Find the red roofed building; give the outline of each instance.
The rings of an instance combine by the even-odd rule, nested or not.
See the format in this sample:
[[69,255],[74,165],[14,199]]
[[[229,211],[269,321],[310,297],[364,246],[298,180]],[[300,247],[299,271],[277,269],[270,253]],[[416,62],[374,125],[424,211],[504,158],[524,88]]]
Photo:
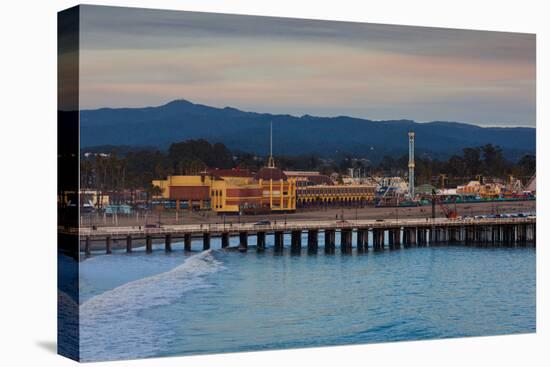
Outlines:
[[248,169],[237,168],[225,169],[212,168],[208,168],[205,172],[209,175],[212,175],[218,177],[243,177],[250,178],[254,176],[252,172]]

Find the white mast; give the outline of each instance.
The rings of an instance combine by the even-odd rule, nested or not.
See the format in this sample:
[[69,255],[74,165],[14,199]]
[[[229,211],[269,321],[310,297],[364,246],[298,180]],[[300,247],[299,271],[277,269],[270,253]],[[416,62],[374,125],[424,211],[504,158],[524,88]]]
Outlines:
[[275,168],[275,164],[274,162],[272,149],[273,145],[272,132],[272,121],[270,121],[270,153],[268,161],[268,168]]

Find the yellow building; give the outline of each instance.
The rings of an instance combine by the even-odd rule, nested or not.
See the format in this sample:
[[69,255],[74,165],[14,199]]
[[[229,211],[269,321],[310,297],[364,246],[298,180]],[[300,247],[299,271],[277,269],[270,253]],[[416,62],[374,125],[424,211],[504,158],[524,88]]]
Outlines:
[[151,183],[161,189],[161,196],[156,197],[157,199],[176,200],[176,207],[179,208],[182,201],[186,203],[189,209],[204,209],[208,208],[208,204],[210,197],[209,193],[212,185],[213,178],[206,175],[179,175],[175,176],[168,176],[166,180],[155,180]]
[[488,199],[492,199],[499,198],[501,193],[501,187],[497,184],[494,183],[490,184],[485,184],[480,187],[480,189],[479,193],[480,197]]
[[482,198],[488,199],[492,199],[500,197],[501,193],[501,188],[498,184],[494,183],[481,184],[480,181],[471,181],[466,185],[457,187],[457,193],[460,194],[478,195]]
[[272,211],[294,211],[296,207],[296,185],[294,180],[286,180],[282,178],[275,180],[271,177],[267,179],[261,175],[262,169],[255,178],[248,170],[234,169],[230,170],[208,170],[201,175],[185,176],[168,176],[166,180],[154,180],[153,185],[158,186],[162,192],[159,198],[176,201],[176,208],[180,208],[181,204],[189,209],[201,210],[209,209],[219,213],[256,213]]
[[467,185],[459,186],[457,188],[457,193],[460,194],[478,194],[480,190],[481,185],[480,181],[470,181]]
[[270,208],[271,211],[280,211],[284,212],[291,211],[295,211],[296,207],[296,179],[287,177],[283,171],[274,167],[264,167],[256,174],[256,178],[262,191],[262,206]]
[[316,185],[297,188],[297,205],[300,207],[320,206],[341,205],[365,205],[365,204],[373,201],[375,197],[375,185],[369,184],[358,184],[354,185]]

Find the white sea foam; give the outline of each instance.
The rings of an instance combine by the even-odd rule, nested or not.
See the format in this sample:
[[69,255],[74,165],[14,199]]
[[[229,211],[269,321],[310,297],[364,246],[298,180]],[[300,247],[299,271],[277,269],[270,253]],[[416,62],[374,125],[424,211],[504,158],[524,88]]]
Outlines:
[[171,331],[159,323],[140,316],[140,312],[151,308],[169,304],[181,297],[188,291],[209,286],[202,277],[207,274],[219,271],[223,268],[222,264],[214,258],[212,249],[193,256],[188,259],[181,265],[167,272],[130,282],[91,298],[80,306],[80,329],[81,357],[83,361],[145,357],[155,355],[162,343],[162,339],[170,336]]

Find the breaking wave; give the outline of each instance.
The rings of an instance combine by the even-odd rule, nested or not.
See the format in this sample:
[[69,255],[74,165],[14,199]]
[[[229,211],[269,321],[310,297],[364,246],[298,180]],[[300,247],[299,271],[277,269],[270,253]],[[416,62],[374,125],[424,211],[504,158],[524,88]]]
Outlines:
[[169,271],[130,282],[91,298],[80,306],[80,342],[81,360],[86,361],[145,357],[156,355],[165,338],[173,334],[169,327],[140,316],[140,312],[151,308],[170,304],[181,297],[188,291],[211,286],[204,280],[204,275],[220,271],[223,267],[222,263],[214,258],[212,249],[200,253],[189,258],[184,263]]

